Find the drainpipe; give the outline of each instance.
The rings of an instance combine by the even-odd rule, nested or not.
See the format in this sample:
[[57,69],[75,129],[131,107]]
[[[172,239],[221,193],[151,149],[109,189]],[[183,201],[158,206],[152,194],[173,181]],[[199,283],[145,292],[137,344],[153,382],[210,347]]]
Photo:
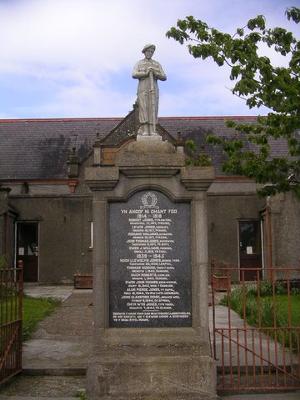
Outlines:
[[273,243],[272,236],[272,228],[271,213],[270,196],[267,197],[266,206],[266,222],[267,242],[267,266],[268,276],[273,282],[273,268],[272,270],[273,264],[273,256],[272,241]]
[[8,233],[8,223],[9,201],[8,196],[9,198],[9,193],[11,189],[9,188],[0,187],[0,218],[1,216],[3,221],[2,232],[2,241],[1,238],[1,234],[0,237],[1,242],[0,245],[0,252],[2,247],[2,252],[5,256],[7,252],[7,247],[9,242]]
[[8,237],[7,239],[8,233],[8,215],[6,212],[3,216],[4,220],[3,235],[3,254],[7,256],[7,247]]

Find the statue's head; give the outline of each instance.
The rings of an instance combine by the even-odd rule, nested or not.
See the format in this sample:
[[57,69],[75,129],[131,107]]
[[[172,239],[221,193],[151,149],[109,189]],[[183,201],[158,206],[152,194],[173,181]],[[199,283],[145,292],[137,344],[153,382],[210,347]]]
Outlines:
[[151,58],[156,48],[156,46],[152,44],[146,44],[143,49],[142,52],[145,56],[147,58]]

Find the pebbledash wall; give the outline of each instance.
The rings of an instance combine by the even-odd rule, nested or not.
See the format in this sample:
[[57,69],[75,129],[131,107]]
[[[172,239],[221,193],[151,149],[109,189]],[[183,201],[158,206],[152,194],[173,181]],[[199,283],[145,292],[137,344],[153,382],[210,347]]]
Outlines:
[[[38,243],[34,253],[38,269],[36,281],[57,283],[72,282],[74,273],[91,273],[92,267],[93,240],[92,235],[92,196],[83,179],[84,168],[99,163],[109,165],[110,159],[123,143],[132,139],[136,130],[136,117],[134,109],[124,120],[115,118],[32,120],[0,120],[0,254],[6,254],[10,264],[16,262],[20,257],[16,240],[19,225],[30,223],[37,227]],[[262,260],[264,269],[269,265],[300,267],[300,202],[290,194],[283,194],[267,200],[257,197],[255,183],[243,177],[224,176],[220,167],[224,157],[221,150],[205,144],[205,137],[208,132],[229,136],[235,133],[225,126],[226,117],[188,118],[160,118],[159,130],[165,140],[169,140],[176,144],[188,138],[195,140],[201,150],[209,154],[216,169],[216,178],[208,192],[208,233],[209,257],[236,266],[240,263],[239,225],[241,221],[255,221],[268,223],[268,227],[262,227],[263,239]],[[276,151],[287,151],[283,143],[277,143]],[[254,117],[230,117],[255,122]],[[100,160],[99,151],[100,147],[104,152]]]

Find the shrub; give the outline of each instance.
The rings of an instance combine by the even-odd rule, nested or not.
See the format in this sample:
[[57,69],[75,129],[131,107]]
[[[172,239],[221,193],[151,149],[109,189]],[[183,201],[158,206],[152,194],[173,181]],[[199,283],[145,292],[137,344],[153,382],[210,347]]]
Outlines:
[[295,296],[298,295],[300,295],[300,289],[295,287],[294,286],[291,290],[291,294]]
[[273,292],[273,286],[271,282],[266,280],[267,281],[262,281],[260,285],[260,295],[263,296],[271,296]]

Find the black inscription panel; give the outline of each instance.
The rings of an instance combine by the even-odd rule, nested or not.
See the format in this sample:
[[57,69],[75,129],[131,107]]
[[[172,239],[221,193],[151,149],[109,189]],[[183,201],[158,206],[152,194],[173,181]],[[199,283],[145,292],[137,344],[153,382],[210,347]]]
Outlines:
[[192,321],[191,310],[191,277],[190,254],[190,205],[186,203],[175,203],[171,201],[163,194],[157,191],[141,191],[133,195],[128,202],[110,203],[110,286],[109,296],[110,302],[109,311],[110,327],[182,327],[191,326]]

